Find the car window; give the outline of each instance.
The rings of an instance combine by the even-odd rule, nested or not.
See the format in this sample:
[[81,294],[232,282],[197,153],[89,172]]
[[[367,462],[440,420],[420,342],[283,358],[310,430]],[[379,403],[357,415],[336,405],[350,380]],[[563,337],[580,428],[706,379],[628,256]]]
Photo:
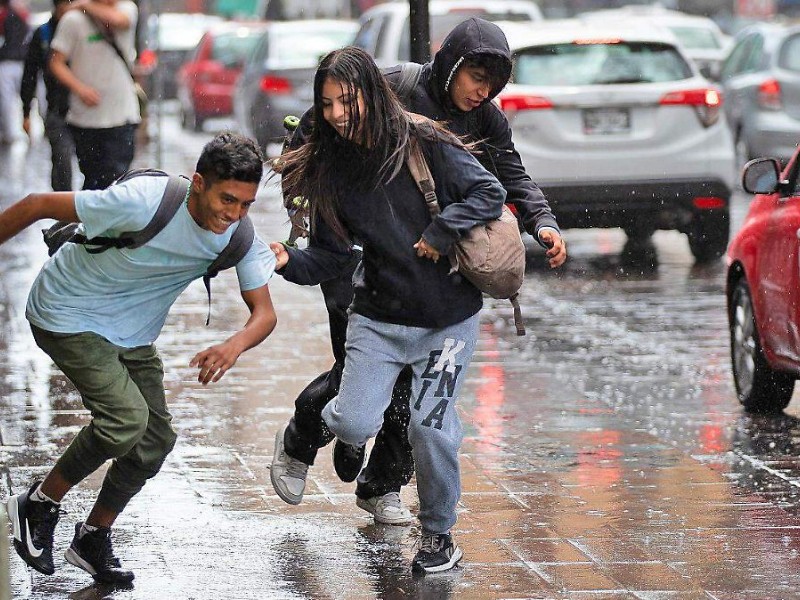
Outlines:
[[264,33],[259,38],[253,51],[250,55],[245,67],[248,69],[252,67],[259,68],[264,62],[266,60],[269,46],[269,41],[270,37],[268,33]]
[[759,70],[762,64],[764,40],[762,35],[758,34],[753,36],[752,44],[746,57],[742,65],[742,72],[754,72]]
[[715,50],[721,48],[720,42],[713,30],[703,27],[681,26],[669,26],[668,28],[676,37],[684,48],[689,49],[704,49]]
[[725,61],[721,70],[721,79],[726,79],[739,74],[743,71],[743,66],[755,42],[754,36],[750,35],[737,42]]
[[342,47],[351,42],[353,34],[351,29],[337,25],[328,30],[321,30],[305,31],[297,29],[277,31],[273,30],[269,48],[268,60],[270,68],[296,68],[315,67],[323,56],[332,50]]
[[691,68],[672,45],[659,43],[632,42],[628,43],[568,43],[534,47],[521,50],[515,53],[514,82],[520,84],[557,86],[626,83],[642,83],[672,81],[690,78],[692,74]]
[[778,64],[781,68],[796,72],[800,72],[800,33],[787,38],[783,43],[781,47],[778,60]]
[[377,31],[375,45],[375,57],[381,57],[387,42],[391,45],[391,38],[389,33],[392,20],[388,18],[383,18],[378,24],[376,28]]
[[382,19],[377,17],[368,20],[362,24],[353,41],[353,45],[362,49],[374,56],[377,49],[377,37]]
[[211,59],[224,63],[236,63],[244,60],[259,40],[259,34],[255,31],[244,29],[240,31],[221,34],[214,37],[211,55]]

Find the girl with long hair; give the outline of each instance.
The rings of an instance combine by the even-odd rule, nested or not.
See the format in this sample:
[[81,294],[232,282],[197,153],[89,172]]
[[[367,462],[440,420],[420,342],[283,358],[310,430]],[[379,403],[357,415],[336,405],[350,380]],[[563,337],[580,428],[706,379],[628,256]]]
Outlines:
[[[450,532],[456,521],[455,509],[460,496],[458,453],[463,431],[454,406],[475,346],[482,295],[472,284],[451,269],[447,257],[453,244],[473,227],[499,217],[506,193],[494,176],[484,169],[458,139],[431,121],[405,111],[370,56],[354,46],[328,53],[315,73],[312,129],[303,145],[281,157],[282,183],[285,195],[310,199],[311,231],[308,248],[298,250],[276,242],[271,245],[286,280],[311,286],[332,278],[346,268],[358,246],[364,251],[354,277],[355,292],[348,323],[345,364],[338,396],[326,405],[322,415],[329,429],[344,442],[360,448],[379,431],[397,375],[407,364],[413,371],[409,435],[416,467],[422,537],[412,565],[416,571],[435,572],[452,568],[463,557]],[[420,146],[432,173],[442,212],[432,219],[406,163],[412,143]]]

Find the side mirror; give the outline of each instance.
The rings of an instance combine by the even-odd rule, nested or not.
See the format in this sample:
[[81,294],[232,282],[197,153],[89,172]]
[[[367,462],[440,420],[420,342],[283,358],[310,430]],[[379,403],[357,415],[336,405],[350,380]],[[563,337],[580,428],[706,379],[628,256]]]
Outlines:
[[744,167],[742,174],[742,186],[745,191],[752,194],[770,194],[774,193],[778,190],[780,182],[780,164],[778,160],[773,158],[760,158],[749,161]]

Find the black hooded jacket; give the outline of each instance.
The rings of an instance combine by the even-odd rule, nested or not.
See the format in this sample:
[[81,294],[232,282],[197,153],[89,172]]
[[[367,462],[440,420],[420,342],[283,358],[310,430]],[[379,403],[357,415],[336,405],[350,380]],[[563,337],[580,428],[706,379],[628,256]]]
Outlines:
[[[512,65],[511,54],[505,35],[497,25],[479,18],[471,18],[456,26],[448,35],[433,60],[424,65],[417,85],[403,100],[408,110],[445,123],[449,130],[474,142],[479,142],[478,148],[481,152],[475,156],[483,166],[496,176],[507,192],[507,203],[514,206],[527,232],[536,237],[540,228],[547,226],[558,230],[557,222],[543,193],[526,172],[513,143],[511,130],[505,115],[492,100],[503,87],[493,89],[484,104],[468,113],[460,110],[450,101],[449,86],[456,71],[465,59],[477,55],[493,55],[503,57],[507,64],[507,72],[502,74],[504,82],[510,77]],[[395,90],[400,78],[401,66],[384,69],[384,74]]]

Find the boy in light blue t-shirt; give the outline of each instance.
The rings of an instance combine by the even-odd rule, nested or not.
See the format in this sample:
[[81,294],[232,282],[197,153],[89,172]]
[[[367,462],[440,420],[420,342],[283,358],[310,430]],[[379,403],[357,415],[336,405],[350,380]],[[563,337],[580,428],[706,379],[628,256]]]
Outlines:
[[[230,132],[217,135],[203,150],[182,205],[166,226],[141,248],[111,248],[99,254],[89,253],[83,245],[65,243],[43,267],[32,286],[26,312],[36,341],[80,391],[84,406],[92,412],[91,423],[82,429],[42,482],[35,481],[28,491],[11,497],[7,503],[17,552],[27,564],[46,575],[54,572],[52,545],[61,500],[71,488],[112,458],[100,492],[86,521],[75,524],[75,535],[65,557],[70,563],[87,571],[98,581],[119,585],[132,582],[134,574],[122,567],[111,546],[110,527],[129,501],[159,470],[176,440],[164,394],[163,366],[154,345],[174,301],[190,283],[201,276],[225,247],[254,201],[263,172],[263,156],[254,141]],[[31,194],[0,214],[0,244],[42,217],[84,224],[86,237],[118,237],[122,232],[139,231],[149,223],[160,203],[168,178],[140,176],[104,190]],[[243,352],[262,342],[275,328],[276,319],[267,284],[274,270],[275,256],[257,236],[248,252],[236,266],[242,298],[252,313],[242,329],[226,340],[197,353],[189,364],[199,369],[198,380],[204,384],[219,381]]]

